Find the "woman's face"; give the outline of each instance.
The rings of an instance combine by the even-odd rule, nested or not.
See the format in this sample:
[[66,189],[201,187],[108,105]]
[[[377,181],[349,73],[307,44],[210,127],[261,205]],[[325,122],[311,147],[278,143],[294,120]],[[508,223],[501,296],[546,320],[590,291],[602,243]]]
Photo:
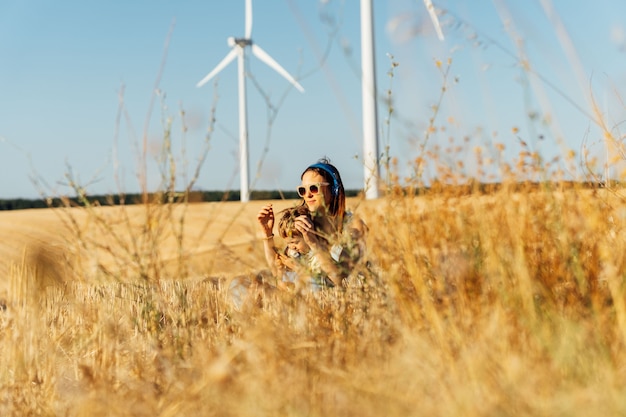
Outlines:
[[[306,192],[303,198],[310,212],[324,213],[330,205],[332,197],[330,186],[324,177],[316,172],[311,170],[304,173],[302,177],[302,186],[306,187]],[[319,193],[312,193],[309,186],[315,184],[319,184]]]

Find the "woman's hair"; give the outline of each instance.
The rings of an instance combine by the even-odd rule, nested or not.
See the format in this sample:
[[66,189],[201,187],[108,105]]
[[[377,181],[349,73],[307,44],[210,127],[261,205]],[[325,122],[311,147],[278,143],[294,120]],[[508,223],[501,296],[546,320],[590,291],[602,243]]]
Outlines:
[[316,163],[311,165],[304,170],[301,176],[301,180],[306,172],[312,171],[324,177],[325,181],[330,184],[331,196],[331,200],[328,209],[328,214],[337,219],[337,226],[339,230],[341,230],[345,213],[345,191],[339,172],[335,166],[331,164],[328,158],[322,158]]
[[287,208],[278,212],[279,216],[278,227],[279,235],[284,239],[291,237],[298,237],[303,235],[295,228],[295,219],[302,215],[311,216],[307,207],[302,205],[300,206]]

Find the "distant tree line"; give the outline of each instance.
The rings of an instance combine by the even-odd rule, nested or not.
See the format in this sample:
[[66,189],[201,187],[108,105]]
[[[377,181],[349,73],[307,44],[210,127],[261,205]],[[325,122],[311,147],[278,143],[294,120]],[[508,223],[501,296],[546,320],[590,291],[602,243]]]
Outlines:
[[[144,199],[142,194],[113,195],[90,195],[83,199],[75,197],[50,198],[46,199],[26,199],[22,198],[8,199],[0,199],[0,210],[17,210],[47,208],[69,206],[84,206],[87,200],[92,205],[110,206],[123,204],[128,205],[143,203]],[[240,201],[240,191],[190,191],[186,197],[189,203],[229,201]],[[267,200],[298,199],[299,197],[296,191],[267,190],[250,191],[250,200]],[[153,194],[147,195],[147,200],[153,202],[158,201],[165,202],[169,200],[182,201],[186,196],[181,192],[170,195],[166,193]],[[346,190],[346,196],[351,197],[356,196],[361,192],[357,190]]]
[[[491,194],[500,190],[504,187],[511,192],[548,190],[587,189],[604,188],[604,183],[567,181],[553,182],[549,181],[539,182],[524,181],[510,184],[471,182],[461,185],[451,185],[434,180],[429,186],[418,189],[408,188],[395,188],[390,191],[395,195],[408,195],[439,194],[452,195]],[[98,195],[88,196],[83,199],[72,197],[68,197],[41,199],[0,199],[0,210],[14,210],[74,206],[82,206],[87,204],[106,206],[141,204],[144,200],[142,194],[127,194],[125,195]],[[191,191],[185,196],[183,192],[151,194],[147,196],[147,201],[152,202],[182,201],[186,198],[189,203],[229,201],[240,201],[240,191]],[[296,191],[266,190],[258,190],[250,192],[250,200],[270,200],[295,199],[299,198]],[[360,190],[346,190],[346,197],[355,197],[363,192]],[[613,180],[610,187],[615,188],[621,188],[625,185]]]
[[44,200],[38,199],[31,200],[29,199],[17,198],[19,199],[0,199],[0,210],[19,210],[24,209],[43,208],[47,208],[48,206]]

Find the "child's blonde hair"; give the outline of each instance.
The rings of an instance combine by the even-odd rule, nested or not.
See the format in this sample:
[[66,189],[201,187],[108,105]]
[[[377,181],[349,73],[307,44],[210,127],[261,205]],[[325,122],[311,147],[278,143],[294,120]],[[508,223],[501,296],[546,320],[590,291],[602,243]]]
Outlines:
[[302,235],[295,227],[295,219],[302,215],[310,216],[309,209],[305,206],[296,206],[298,207],[293,207],[282,210],[279,214],[278,230],[279,234],[283,239],[293,237],[301,237]]

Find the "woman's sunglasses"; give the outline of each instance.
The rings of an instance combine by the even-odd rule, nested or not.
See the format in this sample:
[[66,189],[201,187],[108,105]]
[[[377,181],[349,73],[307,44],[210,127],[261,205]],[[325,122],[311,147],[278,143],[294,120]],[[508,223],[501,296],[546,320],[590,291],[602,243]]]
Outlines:
[[307,191],[311,193],[312,194],[318,194],[322,185],[329,185],[329,183],[325,182],[321,182],[323,183],[317,183],[305,185],[302,185],[297,187],[297,191],[300,197],[305,197],[303,196],[307,195]]

